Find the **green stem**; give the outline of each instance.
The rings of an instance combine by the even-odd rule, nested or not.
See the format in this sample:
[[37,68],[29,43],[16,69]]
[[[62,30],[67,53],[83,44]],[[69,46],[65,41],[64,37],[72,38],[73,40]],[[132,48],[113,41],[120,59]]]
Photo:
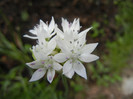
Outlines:
[[66,77],[62,75],[62,79],[65,89],[65,90],[64,97],[65,95],[64,99],[67,99],[68,93],[69,88],[67,78]]

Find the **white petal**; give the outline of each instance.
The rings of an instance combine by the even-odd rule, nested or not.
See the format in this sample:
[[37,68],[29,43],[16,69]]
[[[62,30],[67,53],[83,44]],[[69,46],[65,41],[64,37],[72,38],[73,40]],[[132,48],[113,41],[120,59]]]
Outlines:
[[62,67],[59,63],[55,62],[53,64],[53,68],[58,71],[59,70],[63,69],[62,68]]
[[84,45],[86,41],[86,37],[82,37],[84,36],[80,37],[79,37],[77,41],[79,43],[75,43],[78,49],[79,47],[81,49]]
[[34,72],[30,80],[29,79],[30,82],[35,81],[40,79],[45,75],[46,71],[44,68],[40,68]]
[[50,33],[52,32],[55,26],[55,22],[53,16],[49,25],[49,29]]
[[73,76],[75,72],[74,73],[73,67],[70,71],[64,74],[65,76],[71,79]]
[[85,62],[91,62],[96,60],[100,58],[99,57],[95,55],[91,54],[87,55],[89,54],[80,54],[82,55],[78,58],[82,61]]
[[46,31],[47,31],[48,27],[40,18],[40,26],[41,24]]
[[74,63],[73,68],[76,73],[82,77],[86,79],[87,79],[86,70],[83,64],[79,61],[78,61]]
[[76,17],[73,22],[74,23],[72,23],[70,28],[73,30],[75,30],[76,22]]
[[81,26],[80,28],[80,23],[79,18],[77,19],[76,28],[78,30],[80,30]]
[[[75,30],[75,32],[78,32],[80,30],[80,26],[79,19],[74,19],[74,20],[70,28],[72,31]],[[78,33],[76,33],[76,34],[77,34]]]
[[37,69],[43,67],[44,63],[43,65],[44,61],[41,61],[38,60],[31,62],[25,64],[34,69]]
[[69,60],[63,65],[63,74],[67,73],[68,72],[72,69],[72,62],[73,61]]
[[30,35],[25,35],[23,36],[31,39],[38,39],[38,37],[28,36]]
[[70,50],[66,44],[67,43],[63,41],[65,40],[59,40],[61,39],[57,40],[57,43],[59,47],[63,53],[69,53],[70,51]]
[[62,40],[64,37],[63,33],[56,25],[55,30],[56,34],[57,32],[57,36],[59,36]]
[[81,50],[81,53],[85,53],[88,54],[92,53],[98,44],[99,43],[90,43],[92,44],[88,44],[84,46]]
[[52,82],[55,75],[55,70],[51,69],[48,69],[47,75],[47,79],[49,82],[50,84]]
[[37,34],[36,30],[32,29],[33,30],[29,30],[29,32],[35,35],[37,35]]
[[61,24],[63,29],[63,33],[64,32],[68,31],[69,27],[69,23],[66,19],[62,18],[62,24]]
[[60,63],[64,62],[69,58],[63,53],[59,53],[57,54],[53,57],[54,59],[55,60]]
[[54,49],[55,49],[56,45],[56,44],[55,40],[51,39],[48,43],[48,47],[47,51],[48,51],[47,55],[51,54]]
[[81,36],[86,37],[87,33],[92,27],[89,28],[79,33],[79,37],[83,37]]

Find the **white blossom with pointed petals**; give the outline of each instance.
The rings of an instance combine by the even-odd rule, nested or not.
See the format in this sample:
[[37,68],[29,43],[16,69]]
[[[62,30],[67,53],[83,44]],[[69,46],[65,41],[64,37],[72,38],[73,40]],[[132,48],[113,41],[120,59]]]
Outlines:
[[37,69],[33,74],[30,80],[30,82],[38,80],[42,78],[45,74],[47,71],[47,79],[49,82],[50,84],[52,82],[55,75],[55,70],[58,71],[62,69],[62,66],[51,57],[53,56],[47,56],[46,58],[41,60],[42,59],[38,60],[28,63],[26,63],[28,66],[34,69]]
[[80,32],[78,32],[80,28],[79,24],[75,24],[79,22],[74,21],[70,27],[69,26],[68,27],[69,23],[68,21],[63,19],[62,24],[63,29],[64,33],[61,33],[65,36],[64,37],[57,40],[57,44],[61,50],[62,52],[55,55],[54,58],[56,61],[61,62],[65,62],[63,66],[63,74],[67,76],[68,78],[72,78],[72,76],[73,76],[75,72],[82,77],[86,79],[87,79],[86,72],[86,70],[84,66],[81,62],[81,61],[84,62],[91,62],[97,60],[99,57],[95,55],[91,54],[94,50],[98,44],[99,43],[85,44],[86,42],[86,38],[87,32],[92,28],[89,28],[79,33]]
[[42,59],[41,60],[41,56],[39,60],[36,60],[32,62],[28,63],[26,63],[28,66],[34,69],[37,69],[33,74],[30,80],[30,82],[38,80],[42,78],[45,74],[47,71],[47,79],[49,82],[50,84],[52,82],[55,75],[55,70],[58,71],[62,69],[62,66],[57,62],[53,59],[53,56],[48,56],[46,57]]
[[33,27],[35,28],[28,31],[33,35],[35,36],[33,36],[25,35],[23,36],[31,39],[36,39],[40,42],[45,42],[45,39],[50,39],[54,34],[55,36],[55,34],[54,30],[56,25],[53,16],[49,25],[46,23],[44,23],[41,19],[40,22],[37,26]]
[[[66,20],[67,19],[62,18],[62,30],[59,29],[57,25],[54,21],[54,20],[53,16],[52,19],[49,25],[44,23],[41,19],[40,22],[41,23],[33,28],[35,29],[30,30],[31,34],[32,34],[35,36],[23,35],[31,39],[37,39],[37,43],[36,45],[32,47],[31,52],[32,50],[33,57],[35,60],[29,63],[26,63],[29,67],[36,70],[33,74],[30,80],[30,82],[38,80],[42,78],[47,72],[47,79],[49,82],[50,83],[52,82],[55,75],[55,71],[57,71],[63,69],[63,74],[67,77],[71,79],[75,73],[84,78],[87,79],[86,69],[82,63],[82,62],[86,62],[86,63],[94,61],[98,59],[99,57],[93,54],[92,53],[98,44],[99,43],[96,43],[86,44],[86,37],[87,33],[91,28],[91,27],[85,30],[80,32],[80,28],[81,28],[80,24],[79,19],[73,19],[75,20],[71,23]],[[63,67],[62,67],[60,63],[64,64],[63,65]]]
[[[91,62],[96,60],[100,58],[99,57],[95,55],[91,54],[91,52],[95,49],[98,44],[99,43],[94,43],[80,46],[80,45],[75,46],[76,44],[73,44],[73,47],[71,43],[67,46],[66,44],[64,47],[64,42],[62,42],[64,41],[60,42],[60,44],[59,44],[62,51],[62,53],[59,53],[54,56],[54,59],[58,62],[65,62],[65,64],[63,66],[63,74],[70,78],[72,78],[72,76],[73,76],[75,72],[82,77],[86,79],[87,79],[85,67],[84,66],[81,62],[81,61],[84,62]],[[78,42],[73,42],[75,43],[79,42],[77,41]],[[69,49],[68,47],[69,45]],[[70,47],[71,45],[71,49]]]
[[62,66],[57,62],[53,59],[53,56],[47,56],[50,55],[55,48],[56,46],[56,42],[51,40],[48,42],[46,42],[41,45],[39,45],[33,46],[32,50],[34,57],[36,60],[32,62],[28,63],[26,63],[28,66],[34,69],[37,69],[33,74],[30,80],[30,82],[38,80],[44,76],[47,71],[47,80],[51,83],[53,80],[55,74],[55,70],[61,70]]

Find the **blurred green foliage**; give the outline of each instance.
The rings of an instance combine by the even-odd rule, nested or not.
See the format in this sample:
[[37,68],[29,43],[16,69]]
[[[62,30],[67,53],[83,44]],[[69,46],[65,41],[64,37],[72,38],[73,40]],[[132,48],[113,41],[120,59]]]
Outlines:
[[27,21],[29,19],[29,15],[27,11],[22,11],[21,14],[21,18],[23,21]]
[[[102,61],[97,61],[96,63],[97,67],[90,66],[90,69],[92,73],[92,79],[96,80],[97,84],[100,85],[108,86],[111,83],[115,83],[116,81],[120,81],[122,79],[120,75],[121,71],[126,67],[130,67],[130,63],[129,65],[128,61],[131,57],[132,52],[133,48],[133,17],[132,19],[133,13],[133,6],[131,1],[129,0],[125,1],[123,1],[118,3],[118,1],[114,3],[119,5],[118,14],[116,16],[116,21],[117,25],[115,26],[119,27],[119,30],[115,36],[116,36],[116,40],[112,41],[112,42],[110,41],[106,42],[106,46],[109,53],[106,55],[100,56],[100,57]],[[97,31],[97,28],[93,28],[96,29],[93,31]],[[94,24],[98,27],[100,25]]]
[[92,27],[93,31],[93,35],[92,33],[91,37],[95,38],[101,35],[103,36],[104,34],[104,30],[103,29],[99,29],[100,27],[100,23],[96,22],[93,22],[92,26],[93,28]]
[[[10,57],[15,60],[19,61],[19,62],[23,63],[30,60],[31,59],[27,56],[27,52],[29,52],[29,46],[31,45],[26,44],[25,46],[21,46],[21,50],[19,50],[13,42],[8,41],[2,33],[1,31],[0,34],[1,39],[0,46],[0,53],[3,54],[4,54]],[[21,40],[18,40],[18,42],[21,42]]]

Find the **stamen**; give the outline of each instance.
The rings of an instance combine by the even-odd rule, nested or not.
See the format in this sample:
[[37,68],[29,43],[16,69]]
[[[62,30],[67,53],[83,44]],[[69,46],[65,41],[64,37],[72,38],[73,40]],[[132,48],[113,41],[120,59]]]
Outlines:
[[37,70],[40,72],[43,70],[41,69]]
[[50,82],[52,79],[52,77],[50,75],[49,78]]
[[43,61],[40,63],[44,64],[46,62]]
[[35,65],[35,63],[31,63],[31,65]]
[[49,64],[48,67],[51,67],[53,65]]
[[50,59],[52,59],[52,56],[50,56]]
[[69,59],[67,56],[66,59]]

